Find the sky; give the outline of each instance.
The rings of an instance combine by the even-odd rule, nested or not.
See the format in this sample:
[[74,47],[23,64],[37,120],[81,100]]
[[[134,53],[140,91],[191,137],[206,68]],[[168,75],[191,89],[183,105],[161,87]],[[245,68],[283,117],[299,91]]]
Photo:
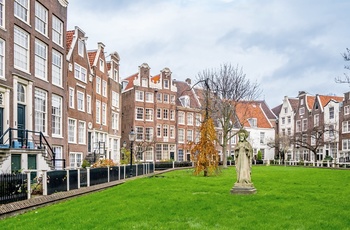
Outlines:
[[102,42],[105,46],[106,55],[116,51],[120,57],[120,77],[125,78],[138,72],[138,67],[143,63],[147,63],[151,69],[151,75],[156,75],[167,66],[172,72],[173,79],[184,81],[188,77],[194,83],[199,72],[210,69],[219,69],[223,63],[241,67],[249,80],[258,83],[262,92],[259,99],[265,100],[271,109],[282,103],[284,96],[297,97],[299,91],[305,91],[311,94],[332,95],[341,96],[350,90],[349,84],[337,84],[334,79],[342,76],[350,70],[344,69],[345,62],[342,55],[350,45],[349,13],[350,1],[344,0],[153,0],[69,0],[68,11],[68,30],[72,30],[77,26],[85,32],[87,37],[87,49],[92,50],[97,49],[97,43]]

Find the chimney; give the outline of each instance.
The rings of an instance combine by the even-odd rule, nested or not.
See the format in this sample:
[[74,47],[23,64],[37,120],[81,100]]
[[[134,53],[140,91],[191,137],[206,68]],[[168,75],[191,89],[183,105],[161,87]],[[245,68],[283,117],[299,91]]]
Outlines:
[[192,79],[188,78],[184,81],[189,85],[191,85],[191,80]]

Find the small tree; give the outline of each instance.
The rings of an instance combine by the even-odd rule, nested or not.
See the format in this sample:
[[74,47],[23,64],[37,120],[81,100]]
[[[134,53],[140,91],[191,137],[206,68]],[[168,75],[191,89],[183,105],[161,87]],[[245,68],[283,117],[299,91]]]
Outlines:
[[[335,78],[335,82],[338,83],[343,83],[350,84],[350,78],[349,74],[346,73],[345,72],[343,77],[339,77],[339,76]],[[341,54],[343,58],[343,60],[347,62],[350,61],[350,49],[348,48],[346,48],[346,52],[345,52]],[[345,64],[344,69],[350,70],[350,65],[346,65]]]
[[[127,149],[123,147],[121,151],[123,155],[123,157],[120,162],[122,163],[120,164],[129,164],[130,162],[130,150]],[[133,163],[135,163],[135,161],[133,158]]]
[[211,118],[207,118],[201,125],[200,130],[200,140],[191,150],[191,154],[192,160],[195,164],[195,174],[198,175],[203,171],[205,177],[210,175],[217,171],[218,168],[219,156],[214,143],[216,139],[216,134],[213,121]]

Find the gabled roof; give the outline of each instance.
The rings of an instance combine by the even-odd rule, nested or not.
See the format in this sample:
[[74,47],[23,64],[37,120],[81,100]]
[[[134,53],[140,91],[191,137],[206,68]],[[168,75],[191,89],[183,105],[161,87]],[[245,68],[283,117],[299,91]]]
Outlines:
[[[187,82],[177,81],[175,81],[175,82],[177,89],[177,97],[178,99],[183,96],[188,96],[190,99],[190,108],[200,108],[199,100],[195,92]],[[176,100],[176,104],[179,106],[182,106],[180,100]]]
[[281,104],[277,106],[272,109],[273,112],[277,117],[280,113],[282,108],[282,104]]
[[111,62],[107,62],[106,65],[107,63],[107,70],[109,71],[111,68]]
[[261,107],[268,118],[268,119],[273,120],[271,119],[275,119],[279,116],[275,114],[274,114],[272,110],[270,109],[265,100],[257,100],[259,101],[255,101],[255,102],[260,104],[261,106]]
[[236,104],[236,115],[243,127],[251,127],[248,121],[248,119],[252,118],[256,118],[257,120],[257,128],[273,128],[273,127],[263,110],[260,104],[255,102],[240,102]]
[[324,107],[332,100],[338,102],[342,102],[344,98],[343,97],[335,96],[331,96],[319,95],[320,102],[322,107]]
[[72,41],[73,41],[73,37],[75,32],[75,30],[69,30],[71,31],[67,31],[66,36],[66,53],[68,53],[71,47]]
[[134,82],[135,78],[139,77],[138,76],[138,73],[136,73],[124,79],[123,80],[123,81],[127,81],[128,83],[124,90],[124,91],[130,89],[134,87]]
[[306,95],[306,100],[308,109],[311,110],[313,107],[315,100],[315,96],[307,95]]
[[94,51],[88,51],[88,56],[91,68],[93,66],[94,62],[97,52],[97,50],[92,50]]
[[299,101],[299,99],[297,98],[288,98],[288,100],[294,112],[295,111],[296,111],[298,107]]
[[155,83],[159,82],[160,78],[160,74],[156,75],[152,77],[151,76],[151,80],[154,84]]

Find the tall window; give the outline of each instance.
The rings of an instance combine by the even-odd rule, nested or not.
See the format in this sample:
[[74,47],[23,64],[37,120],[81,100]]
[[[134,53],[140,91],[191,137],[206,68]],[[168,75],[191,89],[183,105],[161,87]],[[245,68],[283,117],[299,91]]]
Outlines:
[[265,142],[265,132],[260,132],[260,144],[264,144]]
[[157,137],[161,137],[161,125],[157,125]]
[[87,95],[87,113],[91,114],[91,105],[92,107],[91,102],[92,102],[91,95]]
[[118,127],[118,114],[116,113],[112,113],[112,129],[116,129],[117,131]]
[[102,82],[102,95],[105,97],[107,97],[107,83],[104,79]]
[[169,94],[164,94],[163,97],[163,102],[165,103],[169,103]]
[[74,63],[74,71],[75,69],[74,74],[75,78],[82,81],[86,83],[86,78],[87,72],[86,68],[83,67],[76,63]]
[[196,121],[196,126],[200,126],[201,124],[201,114],[196,114],[196,119],[195,123]]
[[53,16],[52,21],[52,40],[57,44],[62,46],[63,44],[63,22],[59,19],[57,17]]
[[79,121],[78,124],[78,143],[81,144],[85,144],[86,142],[86,125],[84,121]]
[[4,27],[5,14],[4,10],[5,12],[4,0],[0,0],[0,27]]
[[315,114],[314,117],[314,127],[320,126],[319,125],[319,114]]
[[27,72],[29,71],[29,34],[15,26],[14,29],[14,66]]
[[42,5],[38,2],[36,0],[35,5],[35,29],[41,33],[45,35],[47,35],[47,29],[48,13],[47,9]]
[[303,107],[299,109],[299,114],[302,115],[305,113],[305,108]]
[[136,140],[142,141],[143,139],[143,127],[136,127]]
[[183,143],[184,143],[184,129],[178,129],[178,142]]
[[83,40],[79,39],[78,42],[78,54],[82,57],[84,57],[84,51],[85,45]]
[[107,107],[105,103],[102,103],[102,124],[105,125],[106,125],[107,121],[106,123],[107,117]]
[[300,132],[301,130],[301,121],[299,120],[297,121],[296,122],[296,132]]
[[193,113],[187,113],[187,125],[193,125]]
[[60,160],[63,159],[62,152],[62,146],[52,146],[52,148],[55,153],[55,159],[57,159],[57,161],[55,163],[55,169],[60,170],[64,169],[63,168],[63,162]]
[[193,141],[193,130],[187,130],[187,141]]
[[119,94],[117,92],[113,91],[112,92],[112,106],[117,107],[118,109],[119,105]]
[[153,109],[146,108],[145,111],[145,120],[149,121],[153,121]]
[[69,88],[69,106],[70,108],[74,108],[74,97],[75,99],[74,94],[74,89],[73,88]]
[[349,133],[350,131],[350,121],[343,121],[342,124],[342,133]]
[[302,126],[303,124],[302,129],[302,131],[306,131],[307,130],[307,126],[308,122],[307,123],[308,120],[307,119],[303,119],[302,123],[303,122]]
[[168,119],[168,115],[169,111],[168,109],[163,109],[163,119],[167,119],[166,120]]
[[159,108],[157,108],[157,119],[161,119],[162,115],[161,117],[161,109]]
[[1,38],[0,41],[0,77],[3,78],[5,77],[5,72],[4,74],[5,66],[5,43]]
[[144,92],[142,91],[138,91],[134,92],[136,93],[136,101],[144,101]]
[[334,119],[334,107],[330,107],[329,110],[329,119]]
[[52,50],[52,82],[53,84],[58,86],[62,86],[62,54],[56,51],[57,50]]
[[169,87],[169,80],[165,79],[164,82],[164,88],[168,89]]
[[157,93],[156,96],[157,102],[162,102],[162,94],[161,93]]
[[148,141],[152,141],[153,137],[153,128],[149,128],[149,127],[145,129],[145,140]]
[[46,120],[47,112],[47,93],[44,91],[39,89],[35,89],[35,131],[46,133],[46,126],[47,118]]
[[28,23],[29,19],[29,10],[28,12],[29,5],[29,1],[27,0],[15,0],[14,5],[14,15],[24,21]]
[[175,120],[175,110],[170,110],[170,120]]
[[35,76],[42,79],[47,80],[47,45],[39,40],[37,38],[35,41]]
[[52,94],[52,135],[57,136],[62,136],[61,129],[62,131],[62,97],[58,96],[59,95]]
[[83,92],[77,91],[77,109],[80,111],[85,111],[85,94]]
[[101,94],[101,78],[97,76],[96,79],[96,93]]
[[24,85],[23,85],[19,83],[17,85],[17,101],[21,103],[25,103],[26,102],[25,89]]
[[168,137],[168,125],[163,125],[163,137]]
[[146,92],[145,97],[146,102],[154,103],[152,102],[154,102],[154,98],[153,93],[149,92]]
[[76,120],[74,119],[70,119],[69,117],[68,122],[68,142],[71,143],[76,143]]
[[171,139],[175,138],[175,127],[174,126],[170,126],[170,132],[169,130],[170,138],[173,138]]
[[96,103],[96,123],[100,124],[101,120],[100,121],[101,111],[101,102],[97,100]]
[[139,120],[143,120],[143,115],[144,111],[143,108],[136,108],[136,119]]
[[178,112],[178,123],[181,124],[185,124],[185,116],[184,112]]
[[101,59],[100,58],[99,65],[100,65],[99,68],[101,72],[104,72],[104,61]]

